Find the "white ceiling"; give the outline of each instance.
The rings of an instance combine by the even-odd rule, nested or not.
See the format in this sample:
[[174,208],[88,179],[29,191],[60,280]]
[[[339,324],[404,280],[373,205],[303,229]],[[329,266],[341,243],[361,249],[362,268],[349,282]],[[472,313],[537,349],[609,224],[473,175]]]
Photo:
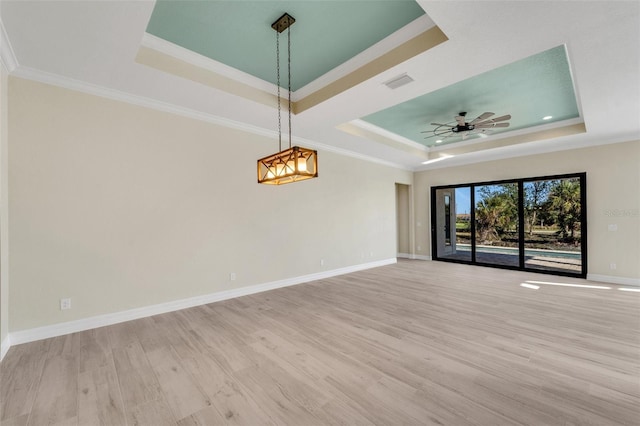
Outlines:
[[[640,1],[425,1],[417,0],[428,15],[447,36],[449,40],[346,91],[294,117],[294,135],[302,145],[328,149],[413,170],[419,170],[563,149],[640,139]],[[153,69],[135,62],[154,5],[154,1],[25,1],[1,0],[0,17],[3,27],[0,53],[3,62],[12,75],[46,82],[273,136],[276,124],[274,108]],[[413,152],[345,133],[335,127],[383,109],[562,44],[566,45],[586,133],[466,154],[428,165],[421,165],[425,158]],[[417,81],[391,91],[381,83],[405,72]],[[264,148],[266,153],[276,149],[275,145]]]

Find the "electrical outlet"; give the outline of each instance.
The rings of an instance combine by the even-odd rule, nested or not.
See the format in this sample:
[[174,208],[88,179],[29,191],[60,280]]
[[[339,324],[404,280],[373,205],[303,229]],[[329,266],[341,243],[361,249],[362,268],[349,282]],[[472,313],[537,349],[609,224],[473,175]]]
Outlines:
[[421,250],[421,246],[419,244],[417,247],[418,252],[419,251]]
[[71,299],[69,298],[62,298],[64,299],[60,299],[60,310],[66,310],[71,309]]
[[325,262],[324,258],[323,260],[322,258],[320,261],[320,266],[324,266]]
[[608,226],[608,230],[611,231],[617,231],[618,229],[618,228],[617,224],[609,224]]
[[237,277],[235,272],[233,272],[229,274],[229,277],[230,281],[235,281]]
[[610,269],[612,270],[616,270],[617,268],[617,267],[616,263],[610,263]]

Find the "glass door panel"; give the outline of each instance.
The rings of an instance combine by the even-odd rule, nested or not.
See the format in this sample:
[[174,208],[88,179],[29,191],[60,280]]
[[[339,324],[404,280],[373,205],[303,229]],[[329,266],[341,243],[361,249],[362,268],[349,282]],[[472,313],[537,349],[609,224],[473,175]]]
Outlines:
[[463,188],[449,188],[437,190],[435,194],[436,216],[435,214],[436,222],[434,228],[436,251],[437,257],[441,258],[457,260],[471,261],[471,247],[470,214],[470,187]]
[[475,204],[476,262],[487,264],[520,267],[519,244],[519,214],[518,203],[519,193],[517,183],[504,183],[475,186]]
[[524,183],[525,238],[524,243],[525,267],[531,269],[558,272],[566,272],[579,274],[582,270],[581,225],[582,201],[580,179],[576,178],[537,180]]
[[472,261],[471,238],[471,188],[468,186],[455,188],[454,194],[455,208],[455,254],[454,258],[459,260]]

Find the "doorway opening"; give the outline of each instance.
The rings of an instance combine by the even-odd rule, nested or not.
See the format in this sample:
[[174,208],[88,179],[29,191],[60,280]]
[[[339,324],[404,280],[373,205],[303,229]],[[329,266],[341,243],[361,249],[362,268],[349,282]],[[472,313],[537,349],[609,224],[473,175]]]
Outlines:
[[396,202],[397,242],[397,257],[402,258],[412,258],[411,241],[410,194],[410,186],[408,185],[396,183]]

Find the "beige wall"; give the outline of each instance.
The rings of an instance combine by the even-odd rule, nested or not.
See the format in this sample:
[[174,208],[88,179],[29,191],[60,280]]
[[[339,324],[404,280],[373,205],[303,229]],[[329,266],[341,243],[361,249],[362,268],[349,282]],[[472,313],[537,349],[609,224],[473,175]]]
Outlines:
[[9,258],[8,243],[8,157],[7,153],[8,143],[8,117],[7,113],[8,109],[8,76],[2,64],[0,64],[0,342],[6,342],[9,330],[8,321],[9,310],[8,309],[9,275],[8,260]]
[[[396,256],[395,182],[411,184],[412,173],[326,152],[319,152],[319,179],[277,187],[256,184],[256,160],[276,150],[275,140],[161,112],[12,77],[8,80],[11,108],[9,112],[11,252],[10,327],[11,332],[226,290],[391,258]],[[59,311],[59,298],[72,297],[72,310]],[[237,273],[237,281],[229,281],[230,272]]]
[[[502,160],[464,166],[438,169],[416,173],[414,177],[416,222],[421,221],[421,226],[416,228],[416,244],[422,248],[417,254],[430,255],[430,187],[443,185],[540,176],[581,172],[587,172],[588,275],[640,279],[640,212],[640,141],[623,143]],[[608,224],[618,224],[618,231],[608,231]],[[609,267],[610,263],[616,263],[617,269],[612,271]],[[620,217],[612,216],[620,212],[624,212]]]
[[[397,246],[396,182],[413,186],[414,228],[410,228],[410,250],[419,256],[430,256],[429,186],[587,171],[589,273],[635,279],[639,277],[640,232],[638,210],[640,203],[640,141],[413,173],[320,151],[320,179],[279,187],[256,185],[255,160],[274,151],[276,141],[244,132],[13,77],[8,80],[10,111],[7,107],[7,80],[3,73],[0,166],[2,209],[2,287],[1,298],[2,338],[6,333],[94,316],[395,257]],[[7,238],[11,241],[10,257],[11,287],[6,286]],[[59,311],[59,298],[71,297],[72,310]],[[636,212],[622,217],[609,216],[612,211]],[[617,233],[606,230],[611,223],[619,225]],[[229,281],[230,272],[237,273],[237,281]],[[617,271],[608,269],[611,262],[618,264]],[[12,194],[7,213],[7,193]],[[7,236],[7,216],[12,218]],[[7,188],[7,147],[9,179]]]

